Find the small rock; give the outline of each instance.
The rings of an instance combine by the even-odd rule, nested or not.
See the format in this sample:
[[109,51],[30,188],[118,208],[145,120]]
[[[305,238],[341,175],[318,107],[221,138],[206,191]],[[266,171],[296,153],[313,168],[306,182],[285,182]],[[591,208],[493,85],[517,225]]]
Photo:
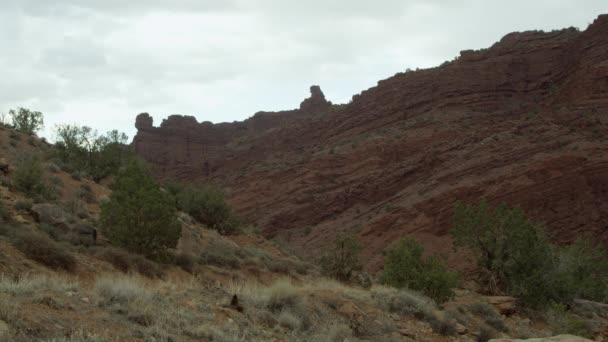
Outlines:
[[398,331],[400,335],[408,337],[415,338],[415,335],[410,332],[406,329],[399,329]]
[[3,339],[8,338],[9,330],[10,328],[7,323],[1,320],[0,321],[0,340],[5,340]]
[[82,300],[80,301],[87,303],[91,302],[90,301],[88,297],[84,297],[80,299]]
[[456,332],[460,335],[462,335],[467,334],[468,330],[465,326],[459,323],[456,323],[455,328],[456,326]]

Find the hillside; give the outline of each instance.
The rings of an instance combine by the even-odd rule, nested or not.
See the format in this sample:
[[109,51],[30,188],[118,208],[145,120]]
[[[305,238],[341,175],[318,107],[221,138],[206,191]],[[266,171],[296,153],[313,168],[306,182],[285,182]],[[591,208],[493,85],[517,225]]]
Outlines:
[[[343,283],[320,276],[318,267],[293,255],[281,245],[267,240],[254,232],[245,230],[236,235],[222,236],[181,211],[178,216],[182,229],[179,241],[174,251],[175,260],[158,263],[113,246],[99,227],[100,204],[107,200],[112,191],[104,185],[110,179],[97,183],[64,165],[56,165],[57,147],[33,136],[0,125],[1,176],[0,181],[0,341],[94,342],[107,341],[369,341],[487,341],[491,338],[548,336],[553,333],[568,332],[604,338],[608,321],[608,308],[603,304],[578,300],[571,305],[572,312],[549,316],[536,312],[528,312],[512,297],[479,295],[469,283],[456,289],[454,298],[440,305],[418,292],[379,285],[375,280],[361,272],[352,282]],[[34,155],[44,168],[40,179],[52,187],[51,198],[31,198],[16,187],[25,160]],[[585,329],[560,327],[561,322],[584,322]],[[585,339],[565,336],[568,341],[590,341]]]
[[229,190],[231,202],[240,214],[253,223],[269,238],[279,237],[288,242],[299,254],[310,255],[332,243],[336,235],[343,232],[355,234],[363,243],[367,270],[379,270],[382,260],[382,251],[400,236],[412,236],[422,242],[428,250],[448,254],[453,266],[467,266],[464,257],[453,253],[448,232],[455,202],[459,200],[473,202],[484,196],[492,203],[504,202],[521,207],[534,219],[543,223],[557,242],[567,242],[586,231],[608,245],[608,157],[606,141],[608,130],[608,15],[601,15],[582,33],[573,28],[549,32],[534,31],[508,34],[491,47],[478,51],[464,51],[454,60],[435,68],[400,73],[357,95],[347,105],[328,104],[319,88],[313,87],[311,98],[296,110],[277,113],[259,113],[243,122],[217,124],[197,123],[193,117],[172,116],[155,128],[148,113],[137,116],[138,133],[132,142],[138,153],[157,167],[159,177],[204,182],[212,179],[220,182]]

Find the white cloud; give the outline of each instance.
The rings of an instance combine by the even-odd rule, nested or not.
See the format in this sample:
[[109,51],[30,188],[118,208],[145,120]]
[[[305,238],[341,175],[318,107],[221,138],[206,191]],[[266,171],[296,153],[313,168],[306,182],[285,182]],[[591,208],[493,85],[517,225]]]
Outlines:
[[0,106],[0,112],[19,106],[27,106],[46,113],[47,136],[55,123],[78,122],[102,130],[118,128],[132,135],[134,118],[137,113],[148,110],[160,122],[162,117],[173,113],[194,114],[200,121],[207,120],[215,122],[241,120],[260,110],[294,109],[305,96],[310,85],[319,84],[332,102],[345,102],[353,95],[406,68],[429,67],[453,58],[460,50],[487,47],[512,30],[555,29],[573,25],[583,28],[599,14],[608,10],[605,0],[572,1],[562,0],[529,1],[437,0],[426,1],[386,0],[311,0],[307,1],[243,0],[216,1],[190,0],[175,1],[153,0],[6,0],[0,2]]

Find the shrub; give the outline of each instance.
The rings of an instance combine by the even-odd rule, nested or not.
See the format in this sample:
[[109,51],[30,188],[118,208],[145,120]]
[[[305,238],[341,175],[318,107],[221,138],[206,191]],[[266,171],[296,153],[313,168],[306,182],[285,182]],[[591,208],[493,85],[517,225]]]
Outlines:
[[19,108],[16,110],[9,110],[9,115],[11,116],[13,124],[16,130],[25,133],[29,134],[33,134],[40,130],[44,126],[43,113],[36,111],[32,111],[28,109],[24,108]]
[[442,259],[436,256],[424,258],[422,257],[424,250],[422,246],[412,239],[401,239],[393,249],[389,250],[385,258],[384,271],[380,280],[385,284],[399,288],[407,288],[421,292],[438,302],[442,303],[452,298],[454,294],[453,290],[458,284],[458,277],[456,273],[448,271],[446,266]]
[[451,231],[456,245],[470,248],[477,256],[478,265],[485,275],[482,280],[490,290],[500,289],[520,299],[531,307],[542,307],[552,303],[568,303],[575,297],[579,296],[586,299],[599,300],[605,299],[608,293],[607,285],[608,275],[608,257],[605,251],[584,240],[579,241],[569,247],[560,247],[552,245],[545,237],[542,227],[528,220],[523,211],[502,205],[492,210],[484,200],[477,205],[465,205],[458,203],[455,210],[454,225]]
[[90,185],[86,184],[81,184],[79,189],[78,196],[79,198],[84,200],[87,203],[96,203],[97,201],[96,197]]
[[483,319],[486,324],[499,331],[506,332],[508,329],[505,324],[501,316],[493,306],[487,303],[483,303],[479,302],[479,303],[470,304],[468,307],[471,312],[476,315]]
[[33,205],[33,201],[28,199],[24,199],[26,200],[17,200],[15,203],[15,209],[22,211],[30,211]]
[[120,171],[113,185],[109,201],[101,204],[100,224],[105,234],[114,245],[125,248],[130,251],[141,254],[155,260],[168,259],[168,248],[175,248],[181,233],[181,226],[176,217],[176,210],[169,195],[159,189],[146,167],[141,163],[133,161]]
[[558,304],[554,304],[549,307],[545,313],[545,318],[554,335],[569,334],[589,338],[593,338],[593,333],[592,328],[589,323],[568,311],[564,305]]
[[361,247],[357,239],[351,236],[344,236],[337,239],[334,246],[330,252],[320,258],[319,263],[324,274],[328,276],[333,277],[341,281],[349,281],[354,271],[362,269],[358,259]]
[[14,239],[14,243],[15,247],[25,254],[29,258],[47,266],[53,269],[62,269],[68,271],[75,271],[77,263],[75,258],[68,252],[54,241],[48,237],[39,233],[29,232],[19,232]]
[[127,304],[136,300],[149,301],[153,299],[155,294],[151,291],[145,288],[143,284],[136,279],[131,277],[108,278],[104,277],[97,280],[95,286],[95,290],[101,298],[99,305],[104,306],[108,306],[114,304]]
[[298,289],[291,284],[288,280],[283,279],[276,282],[270,287],[266,289],[266,306],[271,312],[278,313],[284,310],[298,311],[303,303],[302,295],[299,293]]
[[29,197],[36,198],[41,198],[47,200],[55,199],[56,195],[53,188],[46,184],[43,178],[43,167],[37,156],[30,155],[22,158],[18,163],[15,171],[12,177],[13,179],[13,183],[16,189],[24,193]]
[[179,209],[187,213],[195,219],[211,229],[215,229],[222,234],[226,235],[236,233],[239,231],[240,224],[239,220],[235,214],[225,201],[225,197],[223,192],[218,186],[210,184],[198,188],[175,183],[166,184],[167,189],[174,195],[176,204]]
[[379,306],[388,311],[403,315],[412,316],[418,319],[427,320],[431,319],[434,316],[437,309],[435,302],[431,299],[408,289],[398,289],[381,286],[375,286],[371,289],[372,297]]
[[58,159],[65,165],[64,169],[69,169],[78,173],[71,173],[74,179],[79,178],[81,174],[87,174],[91,176],[94,181],[98,181],[108,176],[116,174],[125,161],[132,158],[129,148],[125,145],[128,138],[126,134],[113,130],[108,132],[104,135],[100,135],[90,127],[66,124],[68,125],[59,125],[55,127],[56,143],[56,151]]

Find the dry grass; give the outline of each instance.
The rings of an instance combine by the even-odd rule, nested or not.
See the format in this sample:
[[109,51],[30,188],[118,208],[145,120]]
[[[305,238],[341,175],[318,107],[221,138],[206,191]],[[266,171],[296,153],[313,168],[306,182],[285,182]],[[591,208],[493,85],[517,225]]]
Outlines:
[[107,247],[97,251],[96,256],[100,259],[108,262],[123,273],[138,273],[149,278],[161,278],[163,275],[162,271],[159,265],[154,262],[149,260],[142,256],[137,254],[133,254],[121,249],[113,247]]
[[126,276],[124,277],[102,277],[98,278],[95,284],[95,291],[99,297],[99,302],[97,303],[101,306],[108,306],[114,304],[128,304],[136,301],[144,303],[152,301],[157,297],[157,293],[146,287],[146,286],[142,280],[134,276]]
[[28,295],[43,290],[48,290],[60,292],[74,291],[79,288],[78,282],[66,277],[41,275],[33,276],[26,275],[19,277],[11,277],[0,273],[0,292],[15,295]]

